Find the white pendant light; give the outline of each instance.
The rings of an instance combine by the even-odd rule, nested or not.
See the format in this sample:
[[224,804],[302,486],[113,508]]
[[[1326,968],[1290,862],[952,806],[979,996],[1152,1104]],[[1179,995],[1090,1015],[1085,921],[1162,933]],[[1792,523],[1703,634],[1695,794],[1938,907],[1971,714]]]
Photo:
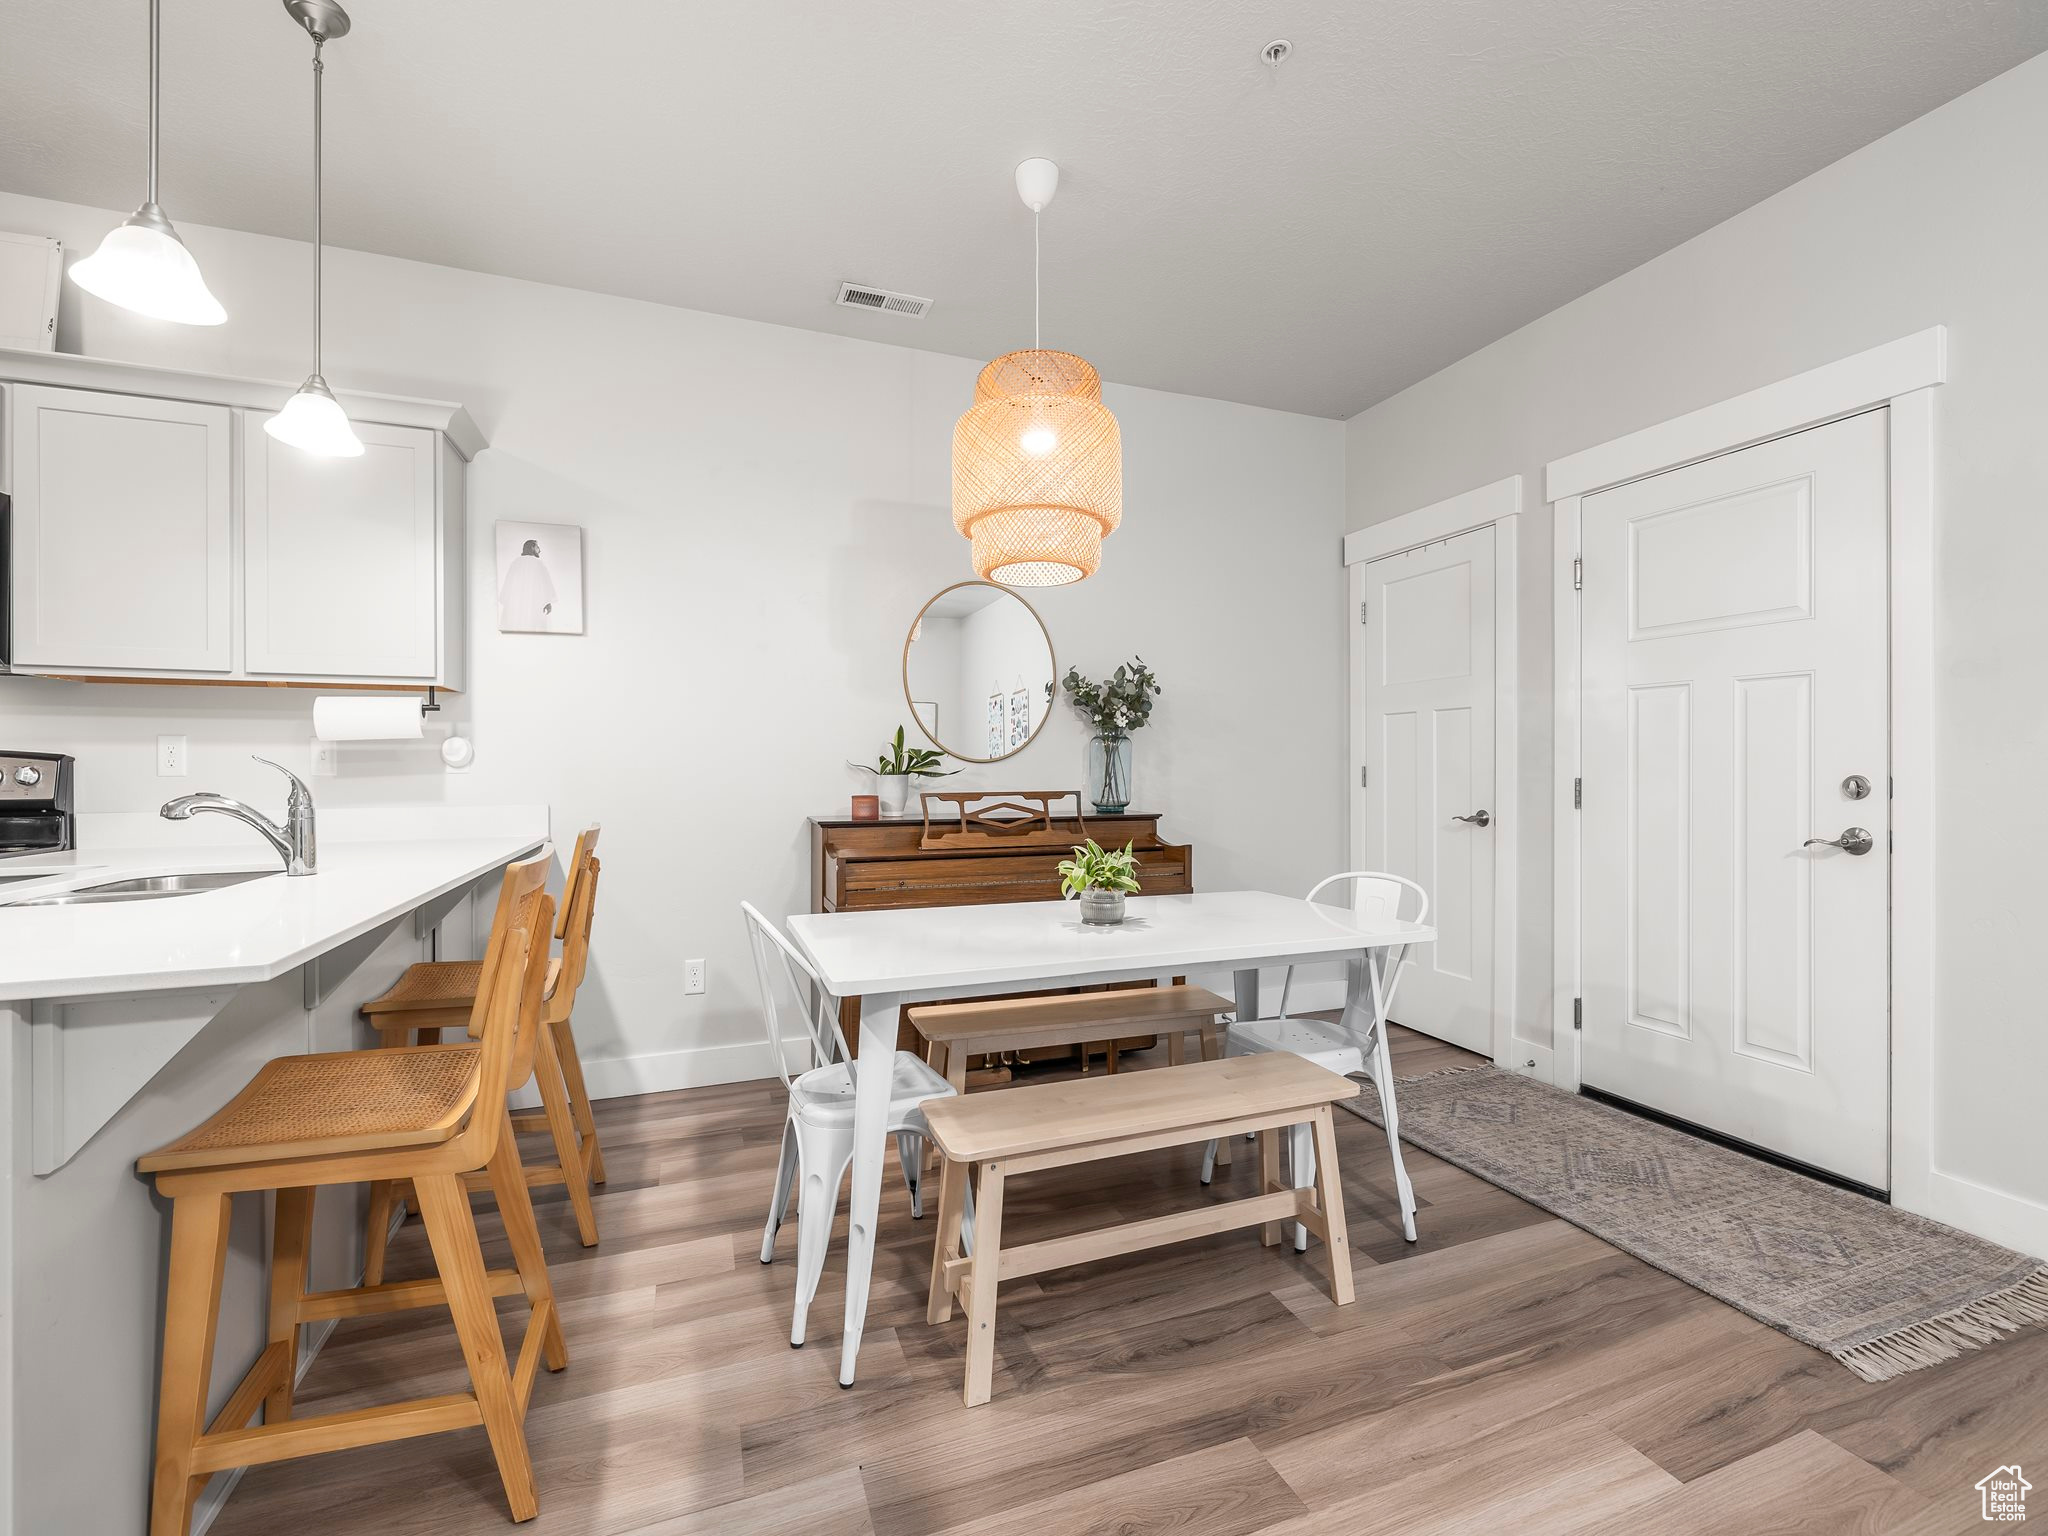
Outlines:
[[145,201],[128,220],[111,231],[92,255],[72,265],[70,278],[86,291],[123,308],[152,318],[188,324],[215,325],[225,321],[225,310],[207,288],[196,262],[157,203],[160,51],[160,0],[149,0],[149,36],[148,161]]
[[285,11],[313,38],[315,227],[314,231],[315,351],[313,371],[280,411],[265,422],[265,430],[271,437],[319,457],[355,457],[365,451],[322,374],[322,341],[323,195],[322,48],[325,41],[346,35],[351,25],[346,12],[331,0],[284,0]]

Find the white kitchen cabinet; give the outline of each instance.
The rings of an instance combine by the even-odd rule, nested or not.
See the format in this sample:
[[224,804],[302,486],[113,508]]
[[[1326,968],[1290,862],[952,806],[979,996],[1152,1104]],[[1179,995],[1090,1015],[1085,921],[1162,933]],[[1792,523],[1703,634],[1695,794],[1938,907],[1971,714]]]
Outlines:
[[460,684],[444,674],[441,629],[444,612],[443,552],[461,549],[460,538],[444,539],[444,516],[460,531],[461,507],[440,493],[439,434],[421,428],[355,423],[366,452],[358,458],[317,458],[271,438],[262,428],[266,415],[250,412],[244,417],[242,531],[245,671],[250,677],[404,680]]
[[234,666],[232,412],[224,406],[73,389],[12,385],[6,389],[11,527],[8,565],[12,606],[12,661],[17,669],[100,670],[132,674],[229,674]]
[[487,444],[462,406],[406,397],[342,394],[366,453],[355,459],[318,459],[268,437],[262,425],[290,386],[0,346],[0,490],[13,498],[7,546],[0,554],[0,618],[12,611],[12,647],[0,654],[16,673],[318,686],[334,683],[464,687],[468,577],[465,520],[467,462]]

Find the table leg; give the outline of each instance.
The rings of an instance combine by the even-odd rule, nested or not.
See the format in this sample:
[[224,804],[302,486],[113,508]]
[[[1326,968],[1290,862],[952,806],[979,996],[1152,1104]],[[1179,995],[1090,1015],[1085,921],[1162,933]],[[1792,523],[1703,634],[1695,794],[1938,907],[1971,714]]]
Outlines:
[[1259,971],[1254,968],[1237,970],[1234,974],[1234,988],[1237,1020],[1243,1024],[1259,1019]]
[[899,1000],[894,994],[863,996],[860,1005],[860,1040],[855,1063],[854,1143],[850,1177],[845,1316],[839,1382],[842,1387],[852,1386],[863,1329],[875,1243],[882,1175],[888,1146],[887,1116],[894,1065]]
[[[1384,1025],[1391,994],[1384,982],[1382,969],[1387,950],[1376,950],[1350,960],[1345,1023],[1354,1036],[1369,1028],[1374,1040],[1370,1070],[1380,1102],[1394,1170],[1405,1238],[1410,1242],[1417,1241],[1414,1194],[1402,1156],[1399,1135],[1399,1124],[1387,1030]],[[1400,952],[1395,951],[1394,964],[1399,966]]]

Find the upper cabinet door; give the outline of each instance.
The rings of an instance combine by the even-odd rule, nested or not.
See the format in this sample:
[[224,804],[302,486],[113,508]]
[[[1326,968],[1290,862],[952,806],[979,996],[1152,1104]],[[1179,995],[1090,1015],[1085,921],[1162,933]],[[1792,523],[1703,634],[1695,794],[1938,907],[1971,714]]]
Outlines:
[[17,666],[181,673],[227,673],[233,666],[231,412],[225,407],[21,384],[7,389],[12,461],[11,593],[13,604],[13,660]]
[[436,493],[436,433],[422,429],[355,423],[366,452],[358,458],[319,458],[277,441],[262,430],[263,416],[250,412],[244,426],[245,671],[253,675],[436,680],[439,577]]

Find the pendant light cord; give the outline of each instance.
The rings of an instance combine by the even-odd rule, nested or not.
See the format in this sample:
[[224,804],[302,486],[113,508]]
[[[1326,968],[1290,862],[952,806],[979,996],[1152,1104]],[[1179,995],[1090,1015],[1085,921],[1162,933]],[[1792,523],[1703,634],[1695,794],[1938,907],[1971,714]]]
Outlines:
[[1039,234],[1040,212],[1034,208],[1034,349],[1041,347],[1040,322],[1041,303],[1040,298],[1040,245]]
[[160,72],[160,0],[150,0],[149,58],[150,67],[146,204],[154,206],[158,199],[158,163]]
[[323,36],[314,32],[313,75],[314,82],[315,180],[315,373],[324,377],[323,346],[323,203],[324,198],[322,101],[324,68],[322,57]]

